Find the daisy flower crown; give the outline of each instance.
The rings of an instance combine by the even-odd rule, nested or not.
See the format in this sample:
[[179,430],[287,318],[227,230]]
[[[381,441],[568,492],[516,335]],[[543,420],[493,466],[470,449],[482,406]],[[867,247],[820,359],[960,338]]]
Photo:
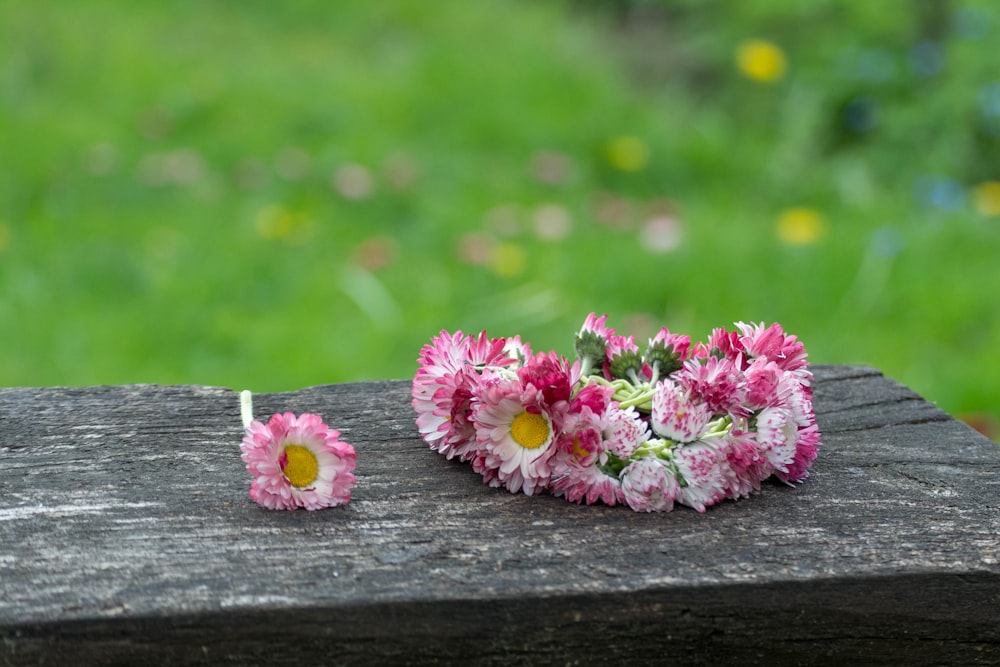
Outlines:
[[734,332],[716,328],[705,342],[692,343],[689,337],[661,329],[641,351],[632,336],[624,337],[606,325],[607,316],[590,313],[575,337],[576,361],[571,362],[554,352],[535,352],[519,337],[489,338],[485,331],[473,336],[443,331],[422,348],[411,390],[418,430],[429,447],[448,458],[468,461],[488,485],[530,495],[547,492],[577,503],[625,504],[637,512],[670,511],[677,502],[701,512],[721,500],[747,497],[772,476],[790,485],[803,481],[821,443],[812,405],[811,377],[804,345],[777,325],[736,323]]

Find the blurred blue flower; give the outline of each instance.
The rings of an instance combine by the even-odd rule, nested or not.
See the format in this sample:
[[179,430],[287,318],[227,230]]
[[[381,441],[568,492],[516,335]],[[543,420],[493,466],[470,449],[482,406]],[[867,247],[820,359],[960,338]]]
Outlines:
[[903,249],[905,245],[905,240],[899,231],[893,227],[886,225],[878,228],[872,233],[871,237],[870,246],[871,250],[876,256],[890,259],[898,255]]
[[913,72],[917,75],[923,77],[931,77],[940,73],[944,65],[944,56],[940,46],[937,42],[929,41],[923,41],[913,46],[910,51],[910,65]]
[[918,178],[914,185],[914,193],[918,200],[926,204],[945,211],[956,211],[964,206],[966,198],[965,190],[960,183],[953,179],[935,175],[925,175]]
[[953,25],[955,33],[964,38],[973,40],[985,37],[992,30],[992,19],[991,15],[982,9],[977,7],[963,7],[955,12]]
[[889,52],[883,49],[873,48],[849,53],[845,60],[846,68],[850,77],[855,79],[872,83],[883,83],[895,77],[897,73],[897,68],[892,56]]
[[980,90],[978,95],[980,108],[983,115],[989,117],[993,117],[1000,116],[1000,80],[983,86]]
[[878,105],[872,97],[865,95],[852,98],[843,109],[843,122],[851,130],[860,133],[868,132],[876,127],[878,123]]

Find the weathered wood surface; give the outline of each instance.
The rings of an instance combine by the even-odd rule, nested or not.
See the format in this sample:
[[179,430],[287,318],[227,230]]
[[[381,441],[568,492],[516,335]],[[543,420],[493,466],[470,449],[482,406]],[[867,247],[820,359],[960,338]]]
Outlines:
[[359,452],[358,482],[349,506],[317,512],[269,512],[252,503],[238,447],[242,431],[236,392],[188,385],[0,389],[0,664],[356,664],[440,662],[446,664],[618,664],[644,662],[806,664],[854,661],[866,664],[996,664],[1000,655],[1000,448],[875,370],[862,367],[816,366],[815,404],[824,445],[808,482],[794,489],[771,483],[750,500],[723,503],[700,515],[683,507],[667,514],[638,514],[622,507],[578,506],[553,497],[527,497],[485,487],[467,465],[447,461],[427,449],[416,433],[405,381],[333,385],[254,397],[258,417],[287,410],[320,412]]

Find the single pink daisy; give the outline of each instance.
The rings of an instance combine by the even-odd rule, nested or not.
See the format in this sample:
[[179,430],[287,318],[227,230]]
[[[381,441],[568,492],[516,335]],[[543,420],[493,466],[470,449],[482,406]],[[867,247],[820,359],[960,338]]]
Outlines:
[[818,427],[814,421],[812,424],[799,430],[795,456],[789,465],[787,471],[775,471],[775,476],[786,484],[793,485],[806,479],[809,475],[809,468],[817,456],[820,439]]
[[606,327],[607,314],[598,317],[592,312],[587,317],[574,339],[574,345],[576,354],[581,363],[583,375],[589,375],[591,371],[603,364],[609,338],[614,335],[615,329]]
[[817,456],[820,440],[820,436],[813,409],[810,387],[801,385],[794,388],[785,404],[797,425],[796,443],[795,454],[787,469],[774,472],[777,477],[786,483],[791,484],[804,480],[809,474],[808,469]]
[[475,432],[470,420],[473,399],[477,393],[481,375],[484,371],[511,365],[516,361],[506,353],[506,339],[489,339],[484,330],[474,337],[467,337],[460,331],[453,334],[443,331],[422,349],[418,361],[420,365],[412,383],[411,394],[413,407],[417,414],[416,424],[422,437],[432,450],[438,451],[450,459],[456,457],[467,460],[475,446]]
[[771,407],[763,410],[756,416],[756,424],[758,448],[763,457],[774,470],[787,473],[789,468],[796,456],[798,439],[798,426],[791,411],[780,407]]
[[607,474],[595,465],[587,466],[568,462],[565,467],[560,469],[559,474],[553,474],[551,489],[552,494],[558,497],[565,497],[569,502],[593,504],[599,501],[609,506],[614,506],[624,502],[624,497],[620,480]]
[[623,461],[629,459],[634,453],[638,447],[650,439],[650,433],[648,424],[632,406],[625,409],[614,407],[609,407],[604,418],[604,428],[603,433],[605,450],[613,454]]
[[488,338],[486,331],[482,331],[475,337],[470,336],[467,340],[466,365],[478,369],[482,369],[490,367],[503,367],[515,364],[517,360],[508,354],[508,340],[504,338]]
[[577,335],[579,337],[589,333],[594,335],[607,341],[611,336],[615,334],[615,329],[606,326],[607,319],[607,315],[603,314],[598,318],[595,313],[591,312],[586,318]]
[[603,414],[607,408],[611,405],[611,400],[614,393],[614,389],[607,385],[594,383],[590,383],[583,386],[572,399],[570,406],[570,412],[580,412],[586,407],[596,414]]
[[645,364],[633,336],[612,335],[608,340],[604,363],[604,376],[610,380],[615,378],[626,379],[638,383]]
[[644,457],[635,461],[621,472],[621,487],[625,502],[635,511],[644,512],[671,511],[681,489],[676,476],[668,463],[655,457]]
[[689,336],[670,333],[668,328],[664,327],[649,342],[644,357],[644,361],[653,368],[655,379],[663,378],[681,368],[683,364],[689,357],[691,350],[691,342]]
[[241,444],[241,456],[254,480],[251,485],[250,495],[259,504],[270,509],[291,509],[302,508],[313,510],[336,506],[349,502],[351,489],[357,480],[352,473],[356,466],[356,454],[352,445],[339,440],[339,431],[329,428],[319,415],[307,413],[297,417],[292,412],[274,415],[266,425],[256,420],[250,421]]
[[[740,343],[738,332],[731,332],[721,328],[714,328],[711,333],[706,344],[698,350],[708,356],[719,356],[731,360],[735,360],[743,354],[745,350]],[[701,342],[697,345],[702,346]]]
[[460,329],[454,335],[443,329],[438,336],[432,337],[431,343],[425,344],[421,350],[418,359],[419,368],[416,375],[430,375],[436,377],[455,372],[463,366],[466,360],[469,346],[468,340]]
[[525,386],[534,386],[542,395],[543,400],[548,404],[553,406],[559,403],[566,403],[571,399],[574,386],[580,378],[580,368],[579,361],[570,365],[568,361],[553,351],[546,353],[539,352],[516,371],[518,377]]
[[651,426],[657,434],[676,443],[689,443],[701,438],[713,417],[713,410],[704,402],[692,400],[690,393],[668,378],[658,383],[654,391],[652,402]]
[[563,402],[557,406],[550,406],[545,402],[543,394],[535,385],[522,383],[519,379],[499,378],[496,382],[482,389],[473,416],[476,432],[478,448],[485,452],[485,457],[478,461],[481,471],[494,470],[498,480],[511,492],[522,491],[528,496],[546,489],[551,475],[550,461],[555,451],[556,434],[569,403]]
[[761,482],[772,474],[773,468],[761,459],[757,444],[750,433],[733,431],[712,440],[725,460],[720,469],[726,480],[724,490],[726,498],[737,499],[746,497],[760,489]]
[[774,362],[765,357],[761,357],[753,360],[744,372],[746,380],[746,392],[745,405],[752,410],[760,410],[766,407],[772,407],[786,400],[790,389],[790,381],[797,382],[790,374],[784,371]]
[[678,385],[689,394],[691,402],[704,403],[714,415],[731,415],[735,417],[745,416],[744,402],[746,387],[746,378],[740,370],[738,361],[711,356],[706,359],[690,359],[685,363],[683,368],[673,376]]
[[702,513],[710,506],[725,498],[728,485],[725,453],[704,441],[678,447],[674,452],[673,461],[682,482],[676,500]]
[[620,481],[602,470],[598,464],[607,462],[602,432],[606,426],[602,418],[587,406],[581,410],[567,415],[557,443],[557,450],[551,462],[551,490],[554,495],[564,497],[571,502],[593,504],[599,500],[608,505],[614,505],[622,502]]
[[471,434],[463,433],[464,422],[460,421],[459,425],[453,430],[453,419],[457,406],[464,406],[463,396],[453,397],[465,383],[466,378],[460,375],[466,364],[469,354],[469,341],[460,330],[454,334],[444,331],[423,347],[418,358],[419,367],[414,377],[411,390],[412,405],[417,414],[417,425],[422,437],[432,449],[437,450],[444,444],[453,443],[464,435],[471,438]]
[[478,367],[509,365],[515,361],[505,353],[506,339],[501,338],[491,339],[484,330],[475,336],[465,336],[461,330],[452,334],[443,329],[438,336],[431,339],[431,343],[424,345],[418,359],[419,366],[417,374],[422,375],[428,374],[436,376],[452,373],[469,364]]
[[786,335],[780,324],[776,323],[766,327],[762,323],[754,324],[747,324],[739,321],[736,326],[739,331],[738,343],[745,352],[748,359],[764,357],[776,362],[782,370],[793,371],[805,370],[807,364],[807,355],[804,345],[793,335]]
[[475,447],[475,429],[471,421],[472,409],[482,381],[482,375],[464,368],[453,375],[439,379],[440,385],[432,397],[433,409],[419,414],[416,423],[420,432],[432,450],[437,451],[449,459],[456,457],[463,461],[468,459]]

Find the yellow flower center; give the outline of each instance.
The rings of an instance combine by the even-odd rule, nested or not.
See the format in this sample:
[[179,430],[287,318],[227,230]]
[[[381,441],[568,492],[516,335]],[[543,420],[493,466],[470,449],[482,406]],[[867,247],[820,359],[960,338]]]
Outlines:
[[510,430],[513,440],[519,445],[528,449],[534,449],[540,447],[548,441],[551,433],[548,421],[542,415],[528,412],[523,412],[515,417],[511,424]]
[[284,475],[292,485],[298,488],[303,488],[308,486],[317,478],[319,470],[319,464],[314,454],[307,448],[301,445],[292,444],[286,446],[283,451],[285,462],[282,470]]

